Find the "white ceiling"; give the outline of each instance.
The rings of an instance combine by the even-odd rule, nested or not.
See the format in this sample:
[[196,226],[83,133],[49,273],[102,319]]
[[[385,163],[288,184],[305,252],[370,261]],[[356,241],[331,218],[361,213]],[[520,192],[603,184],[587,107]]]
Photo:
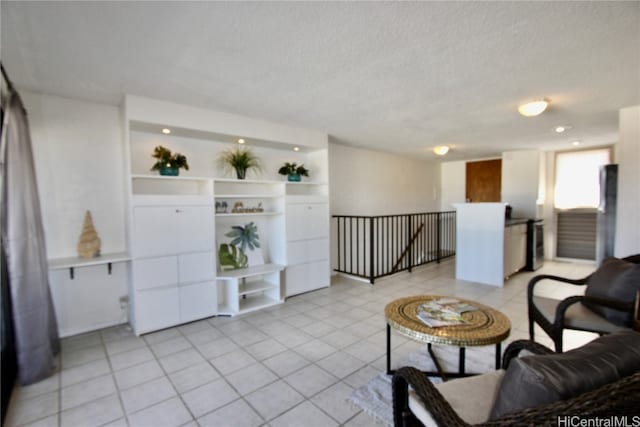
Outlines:
[[[447,144],[454,148],[446,160],[490,156],[512,149],[571,148],[570,141],[580,138],[585,146],[616,142],[619,108],[640,103],[640,2],[236,2],[1,2],[1,60],[18,88],[115,104],[127,93],[230,112],[325,131],[340,143],[428,158],[434,145]],[[549,110],[537,118],[523,118],[515,111],[518,103],[544,96],[552,101]],[[567,123],[575,127],[562,136],[551,132],[554,125]]]

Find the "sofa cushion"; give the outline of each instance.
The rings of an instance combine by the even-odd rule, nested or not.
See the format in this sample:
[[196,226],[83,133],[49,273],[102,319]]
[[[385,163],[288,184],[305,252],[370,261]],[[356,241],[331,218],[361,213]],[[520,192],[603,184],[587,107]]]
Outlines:
[[[457,379],[434,385],[461,418],[469,424],[485,423],[488,419],[505,371],[500,369],[486,374],[465,378]],[[437,424],[414,390],[409,390],[409,407],[414,415],[423,423],[425,427],[437,426]]]
[[640,333],[628,330],[601,337],[581,347],[564,353],[523,357],[512,360],[503,380],[489,419],[494,420],[504,415],[537,406],[571,398],[613,382],[640,370]]
[[[607,319],[591,310],[582,304],[575,303],[570,305],[565,312],[564,319],[564,323],[565,327],[569,328],[599,331],[610,333],[627,329],[627,327],[617,325],[611,322]],[[533,301],[534,305],[547,320],[549,323],[553,324],[555,320],[557,306],[562,301],[554,299],[537,296],[533,295]]]
[[630,304],[635,300],[636,292],[640,291],[640,264],[636,264],[628,261],[615,258],[608,258],[603,261],[601,265],[591,276],[588,281],[585,293],[586,298],[583,304],[593,311],[601,315],[613,323],[620,326],[631,326],[633,318],[633,311],[624,311],[611,308],[588,301],[588,297],[602,298],[612,300],[618,302]]

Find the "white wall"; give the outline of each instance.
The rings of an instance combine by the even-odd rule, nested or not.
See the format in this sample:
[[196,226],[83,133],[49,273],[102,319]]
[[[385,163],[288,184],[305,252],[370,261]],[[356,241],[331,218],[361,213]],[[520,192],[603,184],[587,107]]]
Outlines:
[[[118,107],[55,96],[20,91],[29,117],[48,258],[76,257],[77,242],[82,228],[85,211],[91,210],[95,227],[102,242],[102,253],[126,251],[124,224],[124,177],[122,132]],[[126,321],[126,312],[120,307],[119,298],[127,294],[128,263],[119,263],[114,265],[110,276],[106,265],[76,268],[73,280],[67,269],[50,271],[49,279],[60,335],[67,336]]]
[[438,211],[440,205],[438,192],[440,169],[438,163],[413,159],[391,154],[330,143],[329,150],[330,200],[332,214],[357,215],[379,215]]
[[510,204],[513,209],[512,214],[513,218],[538,218],[538,212],[536,203],[539,195],[541,152],[534,150],[528,150],[526,151],[516,151],[504,152],[502,158],[502,167],[501,198],[502,202]]
[[466,161],[456,161],[454,162],[443,162],[441,165],[441,176],[440,180],[441,184],[441,210],[446,211],[454,209],[453,203],[464,203],[466,200]]
[[49,258],[77,256],[76,248],[86,210],[91,210],[94,224],[102,242],[102,253],[117,252],[126,250],[124,231],[124,183],[122,134],[118,107],[114,106],[21,91],[21,95],[27,109],[31,131],[38,184]]
[[615,147],[615,155],[616,161],[619,165],[618,186],[618,197],[616,233],[615,256],[620,257],[640,253],[640,119],[640,105],[621,109],[619,113],[619,141]]
[[545,159],[545,169],[544,173],[545,177],[544,186],[545,186],[542,217],[544,221],[544,247],[545,259],[554,259],[556,255],[556,218],[554,204],[555,170],[555,161],[556,151],[549,151],[544,153]]

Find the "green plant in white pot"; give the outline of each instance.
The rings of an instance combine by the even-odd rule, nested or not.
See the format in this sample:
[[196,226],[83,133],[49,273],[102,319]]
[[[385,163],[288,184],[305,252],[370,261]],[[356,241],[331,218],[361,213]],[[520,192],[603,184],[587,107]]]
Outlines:
[[288,181],[293,182],[297,182],[301,181],[301,176],[309,177],[309,170],[302,164],[298,166],[297,163],[286,162],[278,171],[279,174],[288,176]]

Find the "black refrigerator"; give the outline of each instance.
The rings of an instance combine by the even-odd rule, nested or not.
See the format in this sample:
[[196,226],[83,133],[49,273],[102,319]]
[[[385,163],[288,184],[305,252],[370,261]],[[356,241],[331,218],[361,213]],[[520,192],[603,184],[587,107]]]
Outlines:
[[596,264],[598,266],[605,257],[614,257],[616,228],[617,192],[618,164],[609,164],[600,167],[600,200],[597,212]]

